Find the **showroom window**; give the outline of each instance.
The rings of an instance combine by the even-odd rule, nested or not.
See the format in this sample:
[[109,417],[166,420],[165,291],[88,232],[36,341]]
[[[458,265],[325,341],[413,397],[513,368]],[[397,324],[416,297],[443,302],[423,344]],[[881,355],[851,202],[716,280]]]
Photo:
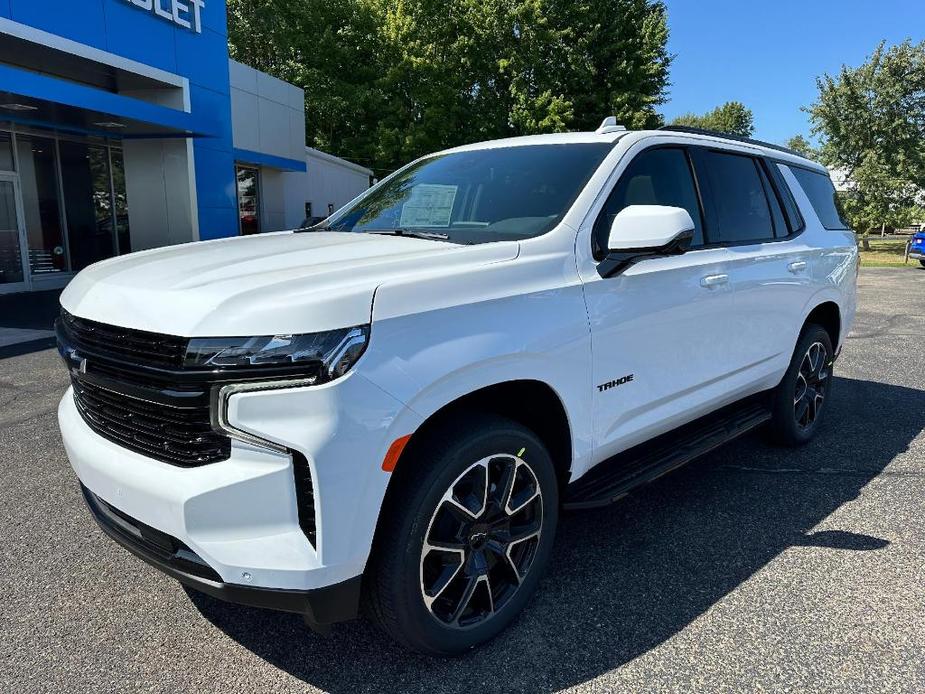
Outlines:
[[17,151],[25,230],[28,243],[30,272],[34,275],[69,271],[65,247],[63,223],[59,201],[56,141],[50,138],[19,134],[17,138]]
[[29,284],[78,271],[96,261],[130,251],[128,208],[122,152],[117,142],[99,138],[85,139],[4,124],[0,126],[0,179],[3,183],[0,193],[4,207],[3,228],[0,232],[0,290],[27,289]]
[[259,172],[257,168],[238,165],[236,169],[238,205],[239,217],[239,231],[241,235],[250,235],[260,233],[260,203]]

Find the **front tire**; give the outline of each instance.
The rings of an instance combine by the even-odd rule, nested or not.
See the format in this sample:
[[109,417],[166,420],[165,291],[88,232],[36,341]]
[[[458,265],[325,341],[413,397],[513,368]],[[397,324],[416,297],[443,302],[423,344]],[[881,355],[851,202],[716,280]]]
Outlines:
[[432,431],[401,460],[380,523],[370,567],[367,596],[373,617],[388,634],[408,648],[432,655],[455,655],[493,638],[519,614],[533,593],[549,560],[558,516],[558,485],[554,464],[539,438],[530,430],[506,418],[484,415],[465,415],[454,424]]
[[920,259],[919,261],[923,268],[925,268],[925,259]]
[[807,324],[800,335],[789,367],[782,380],[773,393],[772,400],[772,418],[768,429],[773,441],[782,445],[795,446],[803,445],[812,439],[819,427],[831,392],[834,351],[828,332],[818,324]]

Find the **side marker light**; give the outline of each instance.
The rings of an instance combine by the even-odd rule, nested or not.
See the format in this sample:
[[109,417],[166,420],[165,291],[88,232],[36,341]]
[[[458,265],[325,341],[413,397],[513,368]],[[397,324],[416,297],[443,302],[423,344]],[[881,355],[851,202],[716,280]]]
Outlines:
[[382,465],[382,470],[388,472],[392,472],[396,466],[403,450],[412,436],[409,434],[394,440],[390,446],[384,458]]

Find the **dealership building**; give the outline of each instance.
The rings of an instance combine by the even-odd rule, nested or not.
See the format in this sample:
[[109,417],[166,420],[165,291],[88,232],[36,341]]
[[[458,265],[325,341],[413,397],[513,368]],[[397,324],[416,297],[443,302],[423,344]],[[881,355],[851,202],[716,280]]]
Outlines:
[[228,58],[225,0],[0,0],[0,293],[60,288],[81,268],[113,255],[171,244],[298,227],[306,217],[323,216],[367,188],[373,172],[305,147],[304,95],[302,90]]

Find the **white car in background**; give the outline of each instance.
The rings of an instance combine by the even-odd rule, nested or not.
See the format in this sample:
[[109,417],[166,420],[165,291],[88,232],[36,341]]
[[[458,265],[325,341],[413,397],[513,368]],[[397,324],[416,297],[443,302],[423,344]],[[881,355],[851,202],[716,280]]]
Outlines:
[[832,364],[854,319],[857,264],[855,240],[838,215],[829,174],[817,163],[771,145],[678,128],[630,132],[608,120],[595,132],[534,136],[469,145],[423,157],[388,177],[313,230],[220,240],[139,252],[99,263],[81,272],[62,295],[58,337],[73,381],[58,410],[64,444],[94,517],[112,538],[184,584],[226,600],[301,613],[316,628],[355,616],[361,604],[399,642],[425,653],[456,654],[496,635],[524,608],[548,563],[560,509],[599,506],[761,424],[782,444],[803,444],[817,432],[832,392]]

